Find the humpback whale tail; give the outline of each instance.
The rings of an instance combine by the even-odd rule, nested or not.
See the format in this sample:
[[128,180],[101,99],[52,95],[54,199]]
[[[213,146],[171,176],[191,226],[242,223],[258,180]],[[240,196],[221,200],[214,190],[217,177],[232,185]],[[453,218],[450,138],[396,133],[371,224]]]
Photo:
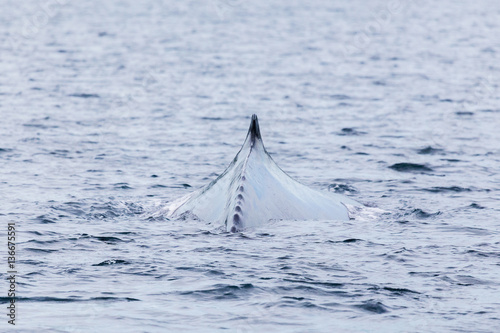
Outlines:
[[204,187],[172,203],[168,208],[168,216],[174,218],[186,212],[190,212],[206,222],[219,223],[225,227],[226,231],[237,232],[245,228],[257,226],[272,220],[349,220],[349,213],[346,205],[360,206],[355,200],[336,194],[313,190],[291,178],[278,166],[267,152],[264,146],[261,135],[257,116],[254,114],[244,143],[240,150],[225,171],[216,179]]

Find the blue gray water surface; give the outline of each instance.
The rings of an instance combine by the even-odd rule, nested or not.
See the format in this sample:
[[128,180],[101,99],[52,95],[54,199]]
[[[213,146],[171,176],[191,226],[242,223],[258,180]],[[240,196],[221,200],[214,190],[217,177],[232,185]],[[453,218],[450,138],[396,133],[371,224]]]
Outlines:
[[[500,3],[496,1],[251,1],[229,0],[185,1],[2,1],[0,12],[0,217],[4,236],[7,222],[16,222],[18,230],[18,331],[32,332],[497,332],[500,325],[500,143],[499,56]],[[277,163],[294,178],[315,189],[343,193],[371,207],[369,212],[349,221],[280,221],[239,233],[227,233],[196,219],[169,220],[157,212],[167,203],[213,180],[229,164],[244,140],[251,113],[258,113],[265,145]],[[2,279],[6,278],[6,246],[2,246]],[[2,309],[7,305],[7,285],[2,283]],[[1,331],[10,329],[3,310]]]

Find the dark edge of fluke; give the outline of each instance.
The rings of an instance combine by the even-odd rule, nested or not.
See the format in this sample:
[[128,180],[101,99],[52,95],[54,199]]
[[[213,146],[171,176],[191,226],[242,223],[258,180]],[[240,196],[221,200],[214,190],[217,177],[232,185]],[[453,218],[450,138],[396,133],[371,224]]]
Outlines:
[[251,120],[250,128],[249,129],[250,139],[252,144],[254,143],[256,139],[262,140],[261,135],[258,120],[258,118],[256,114],[253,114]]

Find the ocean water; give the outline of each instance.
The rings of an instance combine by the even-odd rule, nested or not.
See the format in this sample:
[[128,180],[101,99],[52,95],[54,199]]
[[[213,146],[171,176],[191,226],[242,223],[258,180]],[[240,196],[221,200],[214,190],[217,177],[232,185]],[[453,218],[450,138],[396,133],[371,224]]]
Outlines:
[[[484,0],[476,1],[250,1],[232,0],[183,1],[123,0],[71,2],[64,0],[0,1],[0,218],[2,222],[2,280],[7,280],[7,223],[16,223],[16,327],[7,323],[8,283],[1,283],[2,332],[286,332],[497,332],[500,326],[500,141],[499,56],[500,2]],[[228,165],[243,143],[252,113],[258,114],[265,146],[282,169],[311,188],[342,193],[369,207],[350,221],[276,221],[257,229],[229,234],[195,219],[171,220],[157,213],[168,203],[212,181]]]

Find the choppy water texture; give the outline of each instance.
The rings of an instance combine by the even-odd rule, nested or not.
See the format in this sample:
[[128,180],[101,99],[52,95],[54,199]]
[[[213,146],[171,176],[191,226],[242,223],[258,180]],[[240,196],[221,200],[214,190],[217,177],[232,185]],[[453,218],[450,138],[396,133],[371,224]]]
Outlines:
[[[499,142],[500,102],[498,97],[500,6],[499,1],[227,1],[23,1],[3,0],[0,13],[0,172],[2,236],[6,233],[5,223],[15,221],[19,231],[18,330],[25,332],[173,332],[199,331],[259,332],[495,332],[500,326]],[[278,164],[293,177],[315,189],[337,191],[384,212],[346,222],[326,221],[304,222],[284,221],[236,234],[222,232],[197,220],[171,221],[156,213],[163,205],[209,182],[228,165],[244,140],[251,113],[258,113],[265,145]],[[7,287],[4,282],[1,301],[5,308]],[[10,329],[3,311],[2,330]]]

